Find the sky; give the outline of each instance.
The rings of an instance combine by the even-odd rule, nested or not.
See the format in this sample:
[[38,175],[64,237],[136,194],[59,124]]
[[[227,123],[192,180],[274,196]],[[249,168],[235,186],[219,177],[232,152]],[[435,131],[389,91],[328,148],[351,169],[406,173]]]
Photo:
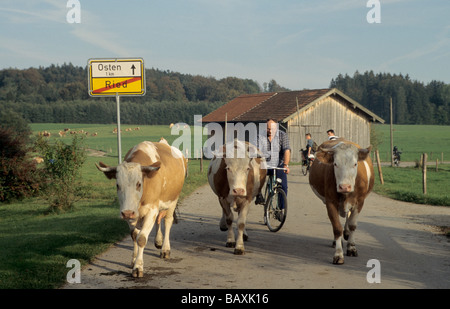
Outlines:
[[[26,68],[71,63],[78,66],[86,66],[89,58],[121,58],[136,57],[143,58],[145,67],[194,75],[210,76],[219,79],[230,76],[255,80],[261,85],[273,79],[280,85],[293,90],[328,88],[331,80],[339,74],[353,75],[357,71],[361,73],[372,70],[376,73],[409,74],[411,79],[427,83],[434,79],[450,84],[450,0],[444,0],[213,0],[78,0],[79,10],[68,0],[0,0],[0,68]],[[74,17],[80,17],[80,23],[72,22]]]

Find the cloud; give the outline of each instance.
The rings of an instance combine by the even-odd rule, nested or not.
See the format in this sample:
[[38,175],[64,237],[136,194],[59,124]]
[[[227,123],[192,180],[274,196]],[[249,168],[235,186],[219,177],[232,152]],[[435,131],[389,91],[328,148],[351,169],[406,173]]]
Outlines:
[[437,34],[436,39],[432,43],[424,45],[407,53],[391,59],[383,63],[381,66],[382,69],[386,69],[397,63],[415,61],[421,58],[423,59],[432,55],[436,55],[431,59],[435,60],[444,57],[448,56],[448,52],[450,48],[450,26],[445,26],[441,32]]

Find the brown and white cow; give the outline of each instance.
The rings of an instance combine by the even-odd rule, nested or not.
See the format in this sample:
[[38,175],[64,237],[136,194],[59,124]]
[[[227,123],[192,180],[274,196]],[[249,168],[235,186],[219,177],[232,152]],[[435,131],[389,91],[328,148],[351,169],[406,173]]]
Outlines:
[[[265,182],[266,172],[265,158],[261,158],[261,154],[255,146],[247,142],[235,140],[222,146],[219,152],[215,154],[209,165],[208,174],[208,181],[214,193],[218,196],[219,202],[222,208],[222,217],[220,221],[220,229],[223,231],[228,231],[226,247],[235,247],[234,254],[241,255],[245,253],[243,241],[249,239],[245,227],[247,216],[251,202],[261,190]],[[236,241],[232,225],[234,219],[232,210],[238,212],[237,226],[238,228],[238,235]]]
[[[100,162],[97,168],[110,179],[115,177],[120,208],[121,217],[128,222],[134,244],[134,249],[132,259],[132,277],[143,277],[143,252],[150,233],[156,221],[158,231],[155,238],[155,247],[162,248],[161,258],[170,258],[170,245],[169,236],[175,208],[184,183],[186,168],[186,162],[181,152],[177,149],[165,143],[151,142],[145,141],[130,149],[124,158],[124,162],[116,167],[110,167]],[[161,221],[164,217],[165,223],[165,230],[164,241],[161,229]]]
[[[364,150],[358,145],[340,138],[332,141],[327,141],[320,145],[319,150],[316,155],[316,159],[312,165],[310,170],[309,181],[312,189],[317,196],[325,203],[330,221],[333,228],[335,249],[336,249],[333,261],[334,264],[344,264],[342,244],[342,235],[347,242],[347,256],[357,256],[357,252],[354,240],[354,234],[357,224],[357,218],[363,207],[365,199],[372,190],[374,183],[374,175],[372,162],[369,155],[371,146]],[[346,219],[344,233],[340,221],[339,214]]]

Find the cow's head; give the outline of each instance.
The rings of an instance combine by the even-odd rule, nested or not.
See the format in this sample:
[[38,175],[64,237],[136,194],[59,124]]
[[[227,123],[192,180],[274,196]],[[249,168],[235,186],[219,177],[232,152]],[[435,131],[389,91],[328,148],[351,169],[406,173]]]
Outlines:
[[227,175],[228,182],[230,189],[229,195],[233,196],[247,196],[247,184],[248,176],[251,166],[250,162],[251,158],[224,158],[225,163],[226,167],[225,167]]
[[160,168],[160,162],[157,162],[149,166],[142,166],[138,163],[124,162],[116,167],[110,167],[100,161],[100,166],[96,165],[99,170],[103,172],[108,179],[116,178],[116,184],[121,216],[124,219],[133,221],[138,219],[138,210],[140,201],[143,193],[144,182],[144,177],[149,177]]
[[224,161],[228,182],[230,188],[229,195],[242,197],[247,196],[247,188],[248,176],[251,169],[253,170],[256,165],[261,164],[261,162],[266,160],[261,160],[261,154],[257,148],[252,144],[243,142],[236,139],[237,140],[232,141],[221,147],[220,151],[214,155],[217,157],[222,157]]
[[358,161],[365,160],[371,149],[371,146],[365,149],[360,149],[351,144],[344,143],[340,143],[332,147],[321,149],[321,151],[325,153],[323,159],[328,163],[333,164],[336,181],[337,191],[339,193],[350,193],[354,191],[356,177],[357,175]]

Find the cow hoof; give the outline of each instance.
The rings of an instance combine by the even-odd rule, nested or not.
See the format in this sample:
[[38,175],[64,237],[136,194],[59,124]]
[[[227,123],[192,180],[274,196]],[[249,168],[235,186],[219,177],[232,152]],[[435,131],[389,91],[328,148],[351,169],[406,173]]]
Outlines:
[[341,265],[344,264],[344,258],[339,256],[335,256],[333,259],[333,264],[337,265]]
[[349,234],[344,231],[343,236],[345,241],[346,240],[347,241],[349,237]]
[[157,249],[161,249],[162,248],[162,244],[159,244],[155,242],[154,244]]
[[352,256],[357,257],[358,255],[358,253],[356,249],[351,249],[347,250],[347,256]]
[[228,229],[229,228],[225,226],[225,227],[220,226],[220,230],[223,231],[227,231]]
[[143,276],[143,270],[140,270],[136,268],[137,269],[133,269],[132,273],[132,277],[135,278],[142,278]]
[[244,255],[245,253],[244,249],[235,249],[234,251],[234,255]]
[[236,246],[236,242],[227,242],[226,245],[226,247],[233,248]]
[[166,259],[170,259],[170,251],[162,251],[160,254],[160,258]]

